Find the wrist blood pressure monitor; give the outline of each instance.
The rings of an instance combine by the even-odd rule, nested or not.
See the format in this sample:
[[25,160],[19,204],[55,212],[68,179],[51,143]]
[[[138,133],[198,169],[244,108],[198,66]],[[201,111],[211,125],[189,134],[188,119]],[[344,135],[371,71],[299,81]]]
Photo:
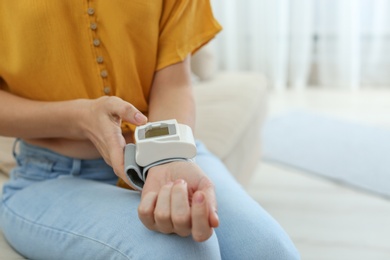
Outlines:
[[186,161],[190,160],[196,156],[197,151],[195,142],[191,128],[186,125],[177,123],[176,119],[149,123],[142,126],[138,126],[135,130],[135,144],[128,144],[125,148],[125,170],[130,182],[141,190],[146,179],[147,171],[154,166],[174,161]]
[[178,124],[176,120],[166,120],[168,121],[163,121],[151,123],[136,128],[135,132],[136,150],[136,163],[141,166],[146,166],[154,162],[171,158],[182,158],[189,159],[195,157],[197,150],[191,128],[188,125]]

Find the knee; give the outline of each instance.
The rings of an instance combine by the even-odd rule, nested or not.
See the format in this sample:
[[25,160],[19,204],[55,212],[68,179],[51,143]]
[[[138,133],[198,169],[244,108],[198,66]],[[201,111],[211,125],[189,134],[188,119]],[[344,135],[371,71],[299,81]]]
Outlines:
[[226,248],[221,248],[222,258],[225,259],[255,259],[278,260],[299,260],[300,256],[296,248],[290,239],[286,236],[278,234],[264,234],[249,236],[244,240],[242,240],[235,245],[226,250]]
[[220,242],[222,258],[225,259],[256,259],[279,260],[296,260],[300,259],[299,253],[291,240],[284,230],[279,225],[272,221],[263,221],[247,221],[245,225],[238,225],[234,226],[230,225],[228,235],[224,231],[217,235]]
[[[269,221],[267,226],[258,227],[257,232],[262,232],[262,235],[257,234],[257,238],[252,241],[256,241],[253,245],[253,249],[256,253],[259,258],[257,259],[288,260],[297,260],[301,258],[298,251],[290,238],[287,234],[278,223]],[[262,224],[266,224],[266,222]],[[256,230],[256,228],[253,229]]]
[[289,237],[283,232],[282,234],[275,232],[267,235],[266,239],[267,241],[265,245],[267,249],[264,249],[264,253],[266,253],[266,257],[262,258],[260,259],[272,259],[295,260],[299,260],[300,256],[298,251],[293,243]]

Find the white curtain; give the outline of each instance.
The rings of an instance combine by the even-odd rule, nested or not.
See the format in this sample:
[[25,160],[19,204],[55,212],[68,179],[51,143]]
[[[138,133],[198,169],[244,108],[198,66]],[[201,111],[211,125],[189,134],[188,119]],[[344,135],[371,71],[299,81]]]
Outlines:
[[272,86],[277,89],[292,88],[303,88],[313,85],[354,89],[370,86],[390,86],[390,0],[384,0],[213,0],[214,13],[225,29],[217,38],[215,42],[220,68],[224,70],[247,70],[258,71],[266,74]]

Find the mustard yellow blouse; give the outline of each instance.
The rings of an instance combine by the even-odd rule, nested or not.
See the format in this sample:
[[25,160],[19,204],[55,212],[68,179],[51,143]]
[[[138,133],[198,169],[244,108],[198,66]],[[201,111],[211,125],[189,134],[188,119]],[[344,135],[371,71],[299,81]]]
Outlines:
[[97,98],[103,95],[115,95],[131,103],[147,114],[149,93],[155,72],[167,66],[181,61],[190,53],[194,52],[211,39],[222,29],[213,16],[209,0],[57,0],[35,0],[33,1],[0,1],[0,89],[28,99],[47,101],[56,101],[83,98]]

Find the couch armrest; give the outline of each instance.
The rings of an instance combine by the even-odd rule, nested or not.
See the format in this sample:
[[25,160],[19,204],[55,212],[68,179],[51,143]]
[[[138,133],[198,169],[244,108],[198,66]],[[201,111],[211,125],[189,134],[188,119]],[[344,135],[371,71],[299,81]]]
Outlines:
[[249,181],[254,170],[260,158],[260,146],[261,126],[265,116],[266,108],[266,82],[263,76],[255,73],[237,72],[226,72],[217,74],[212,80],[203,81],[194,86],[194,90],[197,109],[195,136],[204,142],[209,149],[221,159],[236,178],[244,185]]
[[12,150],[13,144],[15,139],[13,138],[4,137],[0,136],[0,173],[10,174],[9,173],[10,169],[11,169],[15,166],[15,162],[13,157],[12,154]]

